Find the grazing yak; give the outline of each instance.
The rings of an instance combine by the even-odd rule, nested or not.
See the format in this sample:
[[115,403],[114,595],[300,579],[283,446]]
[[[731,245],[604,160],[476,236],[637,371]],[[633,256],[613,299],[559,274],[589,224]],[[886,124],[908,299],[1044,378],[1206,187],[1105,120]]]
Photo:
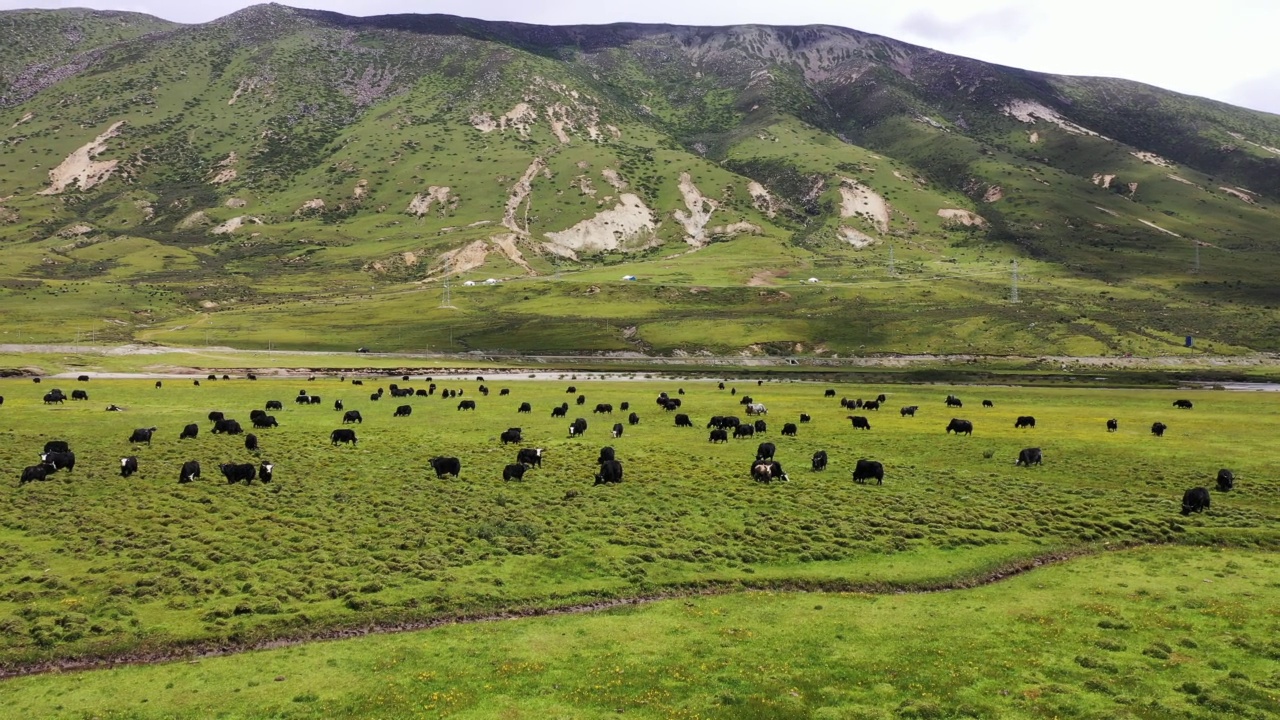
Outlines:
[[776,479],[785,482],[790,480],[778,461],[770,461],[758,460],[752,464],[751,471],[751,477],[758,482],[765,483],[770,482]]
[[229,485],[242,481],[246,484],[250,484],[256,475],[256,470],[252,464],[246,464],[223,463],[218,466],[221,472],[227,480]]
[[1106,421],[1106,427],[1108,432],[1114,432],[1118,430],[1118,419],[1110,419]]
[[819,450],[814,453],[811,460],[812,464],[812,470],[816,472],[825,470],[828,463],[828,456],[826,450]]
[[516,462],[531,466],[542,467],[543,448],[523,448],[517,451]]
[[503,472],[503,481],[518,480],[522,480],[527,468],[524,464],[515,463],[505,465]]
[[683,413],[675,415],[675,427],[692,427],[694,426],[688,415]]
[[962,401],[956,396],[952,395],[948,395],[945,402],[948,407],[963,407]]
[[201,468],[198,461],[192,460],[184,463],[180,469],[179,482],[181,484],[188,483],[201,476]]
[[900,417],[914,417],[919,406],[905,406],[901,408],[900,413]]
[[253,419],[252,423],[255,428],[261,429],[278,427],[278,423],[275,417],[270,415],[263,415]]
[[77,376],[77,381],[82,382],[89,382],[90,380],[90,376],[88,375],[82,375],[84,374]]
[[128,457],[120,458],[120,471],[122,477],[127,478],[138,472],[138,464],[136,456],[130,456]]
[[800,413],[799,418],[799,423],[810,423],[811,419],[810,415],[805,413]]
[[259,418],[266,416],[265,410],[255,409],[251,410],[249,416],[251,421],[255,421]]
[[798,430],[797,425],[793,423],[785,423],[781,432],[782,436],[787,436],[796,437]]
[[19,483],[20,486],[28,482],[39,481],[45,481],[49,472],[48,466],[42,464],[25,467],[22,472]]
[[74,401],[85,401],[89,400],[89,396],[87,392],[83,390],[76,389],[72,391],[71,398]]
[[65,469],[69,472],[74,470],[76,459],[74,452],[66,451],[68,452],[49,452],[41,454],[41,461],[47,467],[49,472],[55,472],[59,470]]
[[432,468],[435,472],[438,479],[442,479],[447,475],[451,475],[457,478],[460,473],[460,460],[456,457],[438,456],[432,458],[428,461]]
[[510,392],[509,388],[501,388],[499,394],[500,397],[505,396],[509,396]]
[[1161,422],[1155,422],[1151,427],[1151,433],[1158,437],[1162,437],[1164,433],[1168,428],[1168,426]]
[[343,400],[339,399],[334,401],[334,411],[342,411],[344,408]]
[[1193,405],[1192,401],[1185,399],[1178,399],[1173,402],[1173,407],[1181,409],[1192,409]]
[[1018,416],[1015,421],[1014,428],[1034,428],[1036,424],[1035,418],[1032,416]]
[[880,407],[880,401],[868,401],[863,404],[862,409],[867,410],[878,411]]
[[65,396],[60,392],[50,392],[43,395],[43,400],[44,404],[62,404],[65,400]]
[[315,395],[311,395],[308,399],[310,405],[318,405],[322,403],[322,397]]
[[504,444],[517,444],[522,442],[522,432],[520,428],[510,428],[500,433],[500,441]]
[[562,403],[561,405],[553,409],[551,413],[551,418],[563,417],[567,417],[568,403]]
[[263,461],[258,468],[258,479],[264,483],[271,483],[273,476],[273,471],[274,465],[271,463]]
[[603,403],[598,403],[592,412],[597,414],[604,413],[611,414],[613,411],[613,407],[611,404]]
[[336,429],[331,432],[331,445],[336,446],[342,443],[348,443],[354,446],[358,443],[355,431],[351,429]]
[[756,433],[761,434],[765,433],[768,427],[766,421],[758,419],[753,424],[754,429]]
[[306,405],[310,403],[309,395],[302,394],[295,397],[295,404]]
[[770,442],[765,442],[758,445],[756,456],[757,461],[774,459],[776,451],[776,445]]
[[639,424],[640,418],[637,413],[631,412],[628,418],[628,424],[633,426]]
[[709,435],[709,442],[715,443],[716,442],[728,442],[728,432],[722,428],[712,429]]
[[[370,401],[376,402],[380,400],[382,393],[374,393],[369,396]],[[444,397],[446,396],[441,396]]]
[[246,434],[244,443],[246,450],[257,453],[259,449],[258,439],[255,434],[250,433]]
[[585,395],[579,394],[576,399],[576,404],[580,406],[585,405],[586,401]]
[[1229,469],[1223,468],[1218,471],[1216,480],[1217,482],[1217,489],[1221,492],[1227,492],[1233,489],[1234,485],[1234,473]]
[[243,430],[237,420],[231,419],[223,419],[216,422],[212,431],[215,434],[229,434],[233,435],[242,434]]
[[1193,512],[1202,512],[1210,507],[1210,496],[1208,490],[1202,487],[1197,487],[1186,491],[1183,496],[1181,514],[1185,516]]
[[982,402],[982,407],[987,408],[994,408],[994,403],[988,399],[984,399]]
[[353,410],[349,411],[345,411],[344,415],[342,419],[343,424],[356,423],[362,424],[362,418],[361,413],[357,410]]
[[475,401],[471,400],[463,400],[458,403],[457,411],[470,410],[474,411],[476,409],[476,405]]
[[187,424],[180,433],[180,440],[189,438],[193,439],[198,436],[199,428],[197,424],[193,423],[191,424]]
[[602,464],[608,461],[613,461],[616,457],[615,449],[611,446],[604,446],[600,451],[597,460],[597,464]]
[[746,415],[766,415],[768,412],[767,407],[762,403],[750,403],[746,405]]
[[600,465],[599,470],[595,476],[595,480],[594,485],[609,484],[616,484],[622,482],[623,476],[623,467],[620,461],[614,460],[608,460]]
[[152,427],[148,428],[144,428],[134,429],[128,440],[131,443],[140,443],[145,442],[149,447],[151,443],[152,435],[157,429],[156,427]]
[[750,438],[754,436],[755,430],[753,426],[748,424],[742,424],[734,428],[733,436],[735,439],[742,438]]
[[569,436],[571,437],[580,436],[584,434],[588,426],[586,420],[582,418],[577,418],[569,425]]
[[1029,467],[1033,464],[1038,465],[1042,465],[1042,452],[1040,448],[1036,447],[1034,448],[1025,448],[1020,451],[1015,466],[1024,466]]
[[972,436],[973,426],[971,421],[953,418],[946,427],[946,432],[950,433],[954,432],[957,436],[962,433]]
[[870,430],[871,428],[868,418],[864,416],[847,416],[847,419],[850,419],[854,429],[859,429]]
[[615,423],[612,429],[611,434],[612,438],[617,438],[622,436],[624,432],[624,425],[621,423]]
[[[519,413],[531,413],[532,411],[531,404],[528,402],[522,402],[519,407],[517,411]],[[553,411],[553,417],[555,416]],[[564,409],[567,411],[567,408]]]
[[625,401],[620,404],[619,409],[621,411],[628,411],[630,408],[630,403]]
[[824,398],[832,398],[837,396],[836,390],[832,389],[827,389],[824,393]]
[[852,473],[852,478],[854,482],[861,484],[865,484],[868,479],[876,478],[878,486],[883,484],[884,470],[881,462],[864,459],[859,459]]
[[265,409],[269,411],[272,410],[282,410],[283,406],[282,402],[278,400],[268,400],[265,405]]
[[409,417],[412,412],[412,407],[409,405],[402,405],[398,406],[394,412],[393,417]]

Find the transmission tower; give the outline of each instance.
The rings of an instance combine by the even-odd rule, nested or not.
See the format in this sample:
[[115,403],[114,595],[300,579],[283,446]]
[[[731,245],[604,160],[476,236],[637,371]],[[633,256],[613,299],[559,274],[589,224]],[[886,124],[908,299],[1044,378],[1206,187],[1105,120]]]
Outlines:
[[1019,303],[1018,288],[1018,272],[1016,259],[1014,260],[1012,266],[1012,279],[1010,301],[1012,303]]

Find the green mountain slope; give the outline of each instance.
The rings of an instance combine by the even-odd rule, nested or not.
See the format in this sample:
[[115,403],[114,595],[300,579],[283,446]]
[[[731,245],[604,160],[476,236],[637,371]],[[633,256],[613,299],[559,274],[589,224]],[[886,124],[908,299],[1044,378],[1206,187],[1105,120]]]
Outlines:
[[[1182,334],[1202,335],[1216,352],[1277,348],[1275,200],[1280,193],[1280,118],[1122,81],[1048,76],[973,61],[842,28],[615,26],[545,27],[427,15],[362,18],[263,4],[201,26],[178,26],[141,15],[76,11],[0,12],[7,44],[0,52],[0,301],[14,339],[69,341],[81,334],[163,342],[331,348],[690,352],[851,353],[878,351],[1096,354],[1177,351]],[[1008,302],[1014,260],[1019,264],[1021,303]],[[447,277],[452,307],[441,307]]]

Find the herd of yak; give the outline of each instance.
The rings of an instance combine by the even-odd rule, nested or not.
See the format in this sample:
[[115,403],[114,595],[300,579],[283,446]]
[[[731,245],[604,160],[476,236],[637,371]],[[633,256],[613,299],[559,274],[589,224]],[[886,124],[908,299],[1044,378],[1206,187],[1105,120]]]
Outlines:
[[[38,463],[24,468],[18,485],[44,480],[60,470],[73,471],[76,458],[67,441],[51,440],[45,444]],[[766,420],[745,421],[735,416],[715,416],[708,422],[709,442],[727,442],[729,438],[749,438],[766,431]],[[759,483],[790,480],[775,456],[775,443],[761,442],[750,467],[750,476]],[[258,464],[220,463],[219,470],[229,483],[272,480],[274,465],[264,460]],[[213,410],[207,416],[214,434],[245,435],[244,448],[257,454],[259,441],[254,433],[245,434],[239,422]],[[603,447],[597,460],[596,485],[621,483],[624,470],[612,447]],[[542,448],[520,448],[515,461],[503,469],[503,480],[521,480],[527,469],[542,466]],[[884,469],[881,461],[858,459],[851,478],[859,484],[873,479],[883,485]],[[1210,508],[1210,494],[1205,487],[1188,488],[1182,499],[1182,515]],[[284,409],[282,401],[268,400],[264,410],[252,410],[248,418],[256,430],[277,427],[279,422],[268,411]],[[438,456],[428,460],[438,478],[460,475],[461,465],[459,458]],[[882,394],[873,400],[841,398],[840,407],[851,410],[878,411],[886,396]],[[415,390],[390,384],[391,397],[434,396],[438,386],[427,377],[428,387]],[[1020,466],[1041,465],[1044,457],[1039,447],[1022,448],[1015,463]],[[346,427],[333,430],[329,437],[333,446],[358,443],[355,430]],[[179,483],[188,483],[202,476],[198,460],[185,461],[179,472]],[[748,416],[767,416],[767,407],[745,394],[739,401]],[[945,432],[972,436],[973,422],[952,417]],[[334,411],[343,411],[343,425],[364,423],[359,410],[344,410],[342,399],[334,402]],[[1217,490],[1225,492],[1234,488],[1234,474],[1224,467],[1217,475]],[[150,444],[155,427],[134,429],[127,442]],[[666,411],[679,410],[682,401],[662,391],[655,402]],[[120,457],[120,474],[126,478],[138,471],[137,456]],[[499,434],[503,445],[522,442],[522,429],[514,426]],[[568,426],[569,437],[583,436],[587,429],[587,420],[578,417]],[[815,472],[827,469],[827,451],[819,450],[812,455],[811,466]],[[61,390],[53,389],[43,395],[44,404],[62,404],[68,398]],[[866,415],[848,415],[854,429],[871,430],[870,421]],[[299,404],[320,404],[321,398],[302,389],[294,400]],[[196,438],[200,430],[197,423],[185,425],[179,439]],[[1034,416],[1018,416],[1014,428],[1035,428]],[[677,427],[693,427],[688,414],[677,413],[674,420]],[[567,418],[569,404],[565,403],[552,409],[552,418]],[[948,408],[963,408],[963,401],[949,394],[944,401]],[[1151,426],[1151,433],[1160,438],[1169,427],[1160,421]],[[406,417],[412,414],[412,405],[399,405],[393,416]],[[798,425],[785,422],[781,434],[795,437]],[[476,410],[475,400],[460,400],[457,410]],[[914,417],[919,406],[904,406],[900,411],[901,417]],[[613,413],[613,405],[601,403],[594,408],[594,413]],[[70,399],[88,401],[87,391],[74,389]],[[624,425],[615,423],[610,434],[614,439],[623,435]],[[441,390],[441,397],[448,399],[462,394],[462,390]],[[1192,410],[1191,400],[1179,399],[1172,406]],[[1117,419],[1106,420],[1107,432],[1118,431]],[[629,425],[638,425],[639,415],[632,411],[628,417]],[[532,409],[528,402],[520,404],[517,413],[529,413]],[[381,387],[369,397],[377,402],[385,393]],[[833,399],[837,391],[828,388],[823,396]],[[799,422],[808,423],[811,416],[801,412]],[[576,403],[583,406],[587,398],[579,393]],[[487,397],[489,389],[481,383],[479,392]],[[619,410],[628,412],[630,403],[622,402]],[[107,411],[123,411],[122,407],[112,404]],[[991,400],[982,400],[983,407],[995,407]],[[577,393],[577,388],[569,385],[566,393]],[[364,381],[353,378],[352,385],[362,385]],[[87,382],[90,376],[80,375],[78,381]],[[500,395],[508,395],[510,390],[501,388]],[[155,382],[157,390],[163,387],[162,381]],[[217,375],[209,375],[206,380],[217,380]]]

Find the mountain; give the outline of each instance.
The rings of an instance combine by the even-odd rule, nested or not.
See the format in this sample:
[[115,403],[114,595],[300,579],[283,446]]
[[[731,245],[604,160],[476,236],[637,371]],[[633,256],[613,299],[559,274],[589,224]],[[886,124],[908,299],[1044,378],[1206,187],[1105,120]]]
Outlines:
[[1280,349],[1276,201],[1280,196],[1280,117],[1121,80],[1056,76],[993,65],[839,27],[535,26],[429,14],[366,18],[262,4],[203,25],[182,26],[138,14],[74,10],[1,12],[0,97],[0,307],[14,336],[60,342],[87,336],[169,343],[324,348],[762,353],[960,352],[1074,354],[1181,352],[1184,334],[1202,337],[1195,351],[1236,352]]

